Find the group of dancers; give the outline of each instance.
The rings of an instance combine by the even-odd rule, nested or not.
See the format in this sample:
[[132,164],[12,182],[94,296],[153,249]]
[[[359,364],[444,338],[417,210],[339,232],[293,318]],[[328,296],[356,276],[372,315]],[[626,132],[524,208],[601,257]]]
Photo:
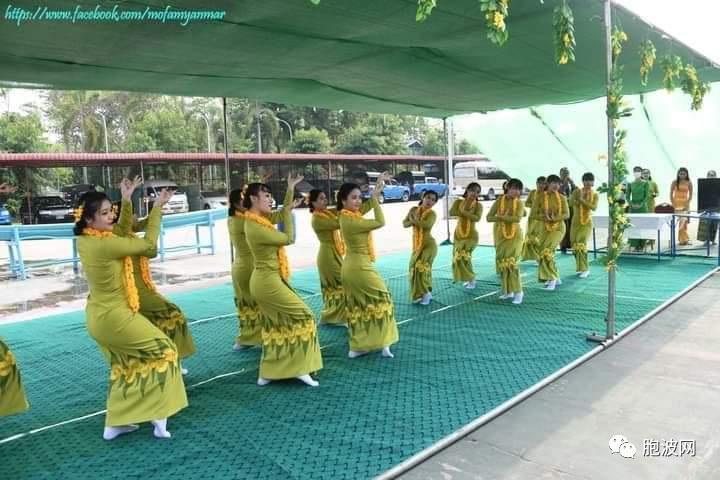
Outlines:
[[[163,206],[173,194],[163,189],[146,219],[138,220],[132,212],[132,195],[142,182],[139,178],[122,180],[120,216],[104,192],[87,192],[80,197],[74,230],[80,259],[89,288],[86,311],[86,327],[111,368],[103,439],[109,440],[138,429],[138,423],[152,422],[154,436],[168,439],[167,419],[188,405],[181,361],[196,352],[192,336],[182,310],[159,293],[152,280],[148,260],[156,255]],[[272,211],[272,191],[266,183],[253,183],[230,193],[228,227],[236,258],[231,269],[239,326],[233,349],[240,350],[262,346],[257,384],[264,385],[276,380],[297,379],[313,387],[319,383],[311,376],[323,368],[315,315],[289,283],[290,268],[285,247],[294,242],[292,212],[303,200],[294,200],[296,185],[303,177],[289,176],[283,208]],[[350,359],[374,352],[392,359],[391,346],[399,340],[393,300],[385,283],[373,265],[376,255],[372,233],[386,224],[378,199],[389,176],[386,172],[379,177],[369,200],[364,202],[359,184],[342,184],[333,209],[324,191],[312,190],[307,199],[312,215],[311,225],[321,245],[316,258],[324,304],[320,324],[347,326]],[[519,270],[522,260],[538,261],[538,278],[549,291],[561,284],[554,253],[564,235],[571,207],[575,209],[571,226],[572,247],[577,261],[577,273],[582,279],[588,275],[587,243],[598,198],[593,189],[594,178],[589,172],[583,176],[583,188],[573,192],[569,199],[558,192],[560,177],[553,175],[538,178],[536,187],[522,203],[523,183],[517,179],[508,180],[504,193],[495,200],[486,218],[493,225],[497,272],[501,282],[501,298],[523,303],[523,290]],[[417,205],[410,209],[402,223],[412,230],[412,254],[409,267],[410,300],[423,306],[432,302],[432,270],[438,247],[431,231],[437,217],[433,208],[439,198],[435,192],[425,192]],[[452,256],[453,279],[471,290],[476,287],[472,258],[478,239],[476,224],[482,219],[483,207],[479,200],[480,186],[472,182],[450,209],[450,215],[457,217]],[[15,413],[29,408],[13,355],[4,343],[0,342],[0,415]],[[527,236],[520,225],[527,212],[530,208]],[[372,210],[372,218],[364,218]]]

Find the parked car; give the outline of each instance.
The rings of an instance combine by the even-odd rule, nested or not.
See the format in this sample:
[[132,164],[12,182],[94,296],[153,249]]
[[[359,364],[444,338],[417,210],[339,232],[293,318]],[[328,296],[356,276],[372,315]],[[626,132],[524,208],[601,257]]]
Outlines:
[[20,211],[21,223],[26,224],[70,223],[75,223],[73,205],[60,196],[41,196],[39,197],[32,197],[30,202],[26,196],[21,203]]
[[61,191],[64,199],[71,205],[76,206],[78,202],[79,197],[85,193],[89,191],[95,191],[97,186],[90,184],[75,184],[73,185],[68,185],[61,188]]
[[199,197],[195,200],[193,200],[193,210],[204,210],[220,208],[228,208],[228,200],[224,191],[222,192],[201,192]]
[[434,191],[441,199],[447,192],[448,188],[446,184],[442,183],[435,177],[425,177],[425,181],[421,183],[415,183],[413,186],[413,195],[419,198],[427,191]]
[[0,225],[11,225],[12,223],[12,219],[11,215],[9,211],[5,206],[4,204],[0,204]]
[[189,212],[189,204],[187,194],[179,188],[177,184],[173,182],[165,180],[151,180],[145,182],[143,186],[145,195],[144,201],[147,206],[147,211],[151,210],[154,204],[154,200],[159,194],[161,190],[166,188],[173,190],[173,195],[169,201],[163,206],[162,210],[163,214],[184,213]]
[[469,184],[474,182],[479,184],[481,188],[481,196],[488,200],[494,200],[496,196],[504,192],[502,188],[504,183],[511,178],[507,173],[497,167],[489,159],[484,161],[474,161],[457,163],[454,167],[454,182],[455,188],[453,192],[456,195],[461,195]]
[[[381,193],[378,198],[379,203],[384,203],[385,200],[399,200],[405,202],[409,201],[411,195],[411,191],[409,187],[401,184],[395,179],[391,179],[386,182],[382,193]],[[362,198],[367,199],[372,195],[377,178],[381,175],[379,172],[367,172],[368,182],[367,189],[363,189],[362,194]]]

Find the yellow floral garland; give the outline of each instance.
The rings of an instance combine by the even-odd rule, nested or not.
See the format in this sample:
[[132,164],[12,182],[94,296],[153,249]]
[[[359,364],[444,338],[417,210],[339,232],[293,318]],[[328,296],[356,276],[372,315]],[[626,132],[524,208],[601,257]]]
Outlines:
[[[464,217],[460,217],[458,224],[458,237],[462,239],[466,239],[469,237],[472,224],[470,220]],[[472,210],[474,210],[476,206],[476,199],[468,200],[470,199],[464,199],[461,204],[460,208],[467,211],[470,208],[466,208],[469,201],[470,201]]]
[[7,350],[6,354],[3,360],[0,360],[0,377],[5,377],[10,375],[14,368],[13,368],[16,364],[15,357],[11,350]]
[[[590,208],[584,206],[584,205],[580,204],[580,221],[581,225],[587,225],[590,220]],[[591,188],[583,188],[580,195],[582,200],[583,199],[591,202],[592,200],[593,193]]]
[[[551,222],[545,221],[545,228],[547,232],[551,232],[557,229],[560,221]],[[544,212],[547,219],[551,212],[549,207],[548,192],[544,192]],[[561,197],[560,193],[556,191],[555,195],[558,207],[558,213],[562,214],[562,206]]]
[[[280,246],[278,250],[278,260],[281,276],[286,283],[290,277],[290,273],[289,264],[285,247]],[[245,218],[265,227],[275,230],[275,228],[270,221],[266,217],[255,214],[249,211],[244,214]]]
[[[413,225],[413,253],[419,252],[421,248],[424,241],[424,231],[421,227],[417,225]],[[432,211],[432,209],[419,206],[420,207],[413,207],[420,210],[418,221],[416,222],[422,222]]]
[[83,214],[83,206],[81,206],[79,207],[74,209],[73,214],[74,212],[74,215],[75,223],[79,222],[82,218]]
[[[335,248],[339,255],[342,257],[344,256],[346,251],[344,242],[339,229],[334,229],[332,232],[333,240]],[[314,210],[313,215],[331,220],[336,220],[338,215],[332,210],[326,209],[322,211]]]
[[[372,231],[369,231],[367,239],[368,245],[368,251],[370,259],[373,263],[376,259],[376,257],[373,238]],[[358,212],[353,212],[346,209],[341,210],[341,214],[355,219],[361,219],[364,217]]]
[[[511,231],[509,234],[505,231],[507,226],[505,222],[501,221],[500,224],[503,237],[507,240],[511,240],[516,235],[518,223],[512,223],[511,227]],[[505,195],[500,196],[499,215],[504,216],[506,211],[505,208]],[[518,203],[519,202],[517,198],[513,199],[512,208],[509,215],[514,215],[517,209]]]
[[[125,278],[125,282],[128,305],[131,311],[138,313],[140,305],[138,291],[135,283],[133,274],[134,270],[133,268],[132,257],[128,256],[123,259],[124,268],[123,273]],[[84,235],[92,236],[102,238],[112,237],[113,233],[110,231],[102,231],[88,227],[83,230]]]

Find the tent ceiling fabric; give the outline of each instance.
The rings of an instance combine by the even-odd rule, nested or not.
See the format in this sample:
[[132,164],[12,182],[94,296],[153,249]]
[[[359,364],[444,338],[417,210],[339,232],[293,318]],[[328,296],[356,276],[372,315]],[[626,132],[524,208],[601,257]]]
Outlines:
[[[224,21],[192,22],[185,28],[177,23],[140,22],[91,22],[29,21],[17,26],[5,19],[0,32],[0,85],[73,90],[120,90],[191,96],[236,97],[347,110],[411,114],[440,117],[462,113],[584,101],[605,95],[605,36],[601,0],[572,0],[577,40],[576,63],[563,66],[554,64],[552,15],[556,0],[525,0],[512,2],[507,22],[511,38],[504,47],[497,47],[485,37],[484,19],[478,0],[443,0],[425,23],[415,23],[415,0],[323,0],[317,7],[308,0],[206,0],[149,0],[118,2],[124,10],[165,9],[166,5],[185,10],[225,10]],[[669,51],[696,65],[702,80],[720,80],[720,70],[688,48],[669,39],[622,8],[616,7],[613,12],[631,39],[625,47],[625,90],[627,94],[660,89],[661,73],[659,66],[652,72],[649,87],[640,87],[638,46],[642,40],[651,39],[658,48],[658,60]],[[53,0],[51,9],[96,8],[97,0]],[[14,0],[11,5],[35,11],[36,0]],[[100,2],[104,8],[111,9],[116,2]]]

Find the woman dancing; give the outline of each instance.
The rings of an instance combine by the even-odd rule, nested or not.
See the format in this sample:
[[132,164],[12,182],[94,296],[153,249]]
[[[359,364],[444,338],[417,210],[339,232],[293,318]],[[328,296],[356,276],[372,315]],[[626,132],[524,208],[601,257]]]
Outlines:
[[478,243],[478,234],[474,225],[482,218],[483,206],[478,200],[481,188],[478,183],[472,182],[467,187],[463,195],[463,200],[459,199],[454,202],[449,212],[451,216],[459,218],[454,234],[452,268],[453,266],[453,278],[455,282],[462,281],[467,289],[474,289],[476,285],[472,261],[472,253]]
[[438,194],[433,191],[425,191],[418,206],[411,208],[403,222],[405,228],[413,227],[413,252],[410,262],[409,271],[411,301],[424,305],[429,305],[432,298],[432,266],[437,253],[437,245],[435,240],[432,236],[432,228],[436,220],[436,215],[432,208],[438,200]]

